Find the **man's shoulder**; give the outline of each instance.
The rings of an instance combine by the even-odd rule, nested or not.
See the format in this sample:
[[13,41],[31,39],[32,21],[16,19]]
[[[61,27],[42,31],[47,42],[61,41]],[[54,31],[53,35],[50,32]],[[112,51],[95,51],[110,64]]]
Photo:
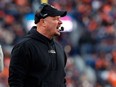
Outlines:
[[23,39],[18,42],[18,44],[29,43],[27,42],[31,41],[31,38],[24,37]]
[[29,38],[24,38],[21,40],[16,44],[15,45],[14,47],[20,47],[24,48],[30,45],[29,42],[30,44],[31,39]]

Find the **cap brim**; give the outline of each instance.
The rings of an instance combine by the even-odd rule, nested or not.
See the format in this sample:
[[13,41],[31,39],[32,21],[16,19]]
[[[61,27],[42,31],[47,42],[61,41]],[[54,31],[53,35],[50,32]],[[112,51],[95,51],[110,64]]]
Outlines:
[[50,11],[49,16],[59,16],[63,17],[66,16],[67,12],[68,11],[62,11],[55,9],[54,9]]
[[57,15],[63,17],[66,16],[67,12],[68,11],[59,11],[58,14],[60,15]]

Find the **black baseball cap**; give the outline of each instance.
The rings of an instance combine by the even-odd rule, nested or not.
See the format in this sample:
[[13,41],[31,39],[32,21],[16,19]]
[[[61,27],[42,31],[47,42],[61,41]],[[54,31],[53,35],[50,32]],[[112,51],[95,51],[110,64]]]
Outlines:
[[35,24],[37,24],[39,22],[41,18],[45,18],[49,16],[54,17],[55,16],[59,16],[63,17],[66,16],[67,12],[68,11],[62,11],[57,9],[51,5],[46,3],[41,3],[43,4],[40,4],[39,8],[35,13]]

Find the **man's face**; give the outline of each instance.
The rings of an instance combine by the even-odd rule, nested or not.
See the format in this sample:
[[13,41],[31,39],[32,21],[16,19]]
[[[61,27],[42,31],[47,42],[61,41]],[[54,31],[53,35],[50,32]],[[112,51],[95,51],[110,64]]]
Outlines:
[[56,16],[54,17],[46,17],[44,20],[46,24],[46,31],[49,33],[47,34],[51,36],[51,37],[55,36],[59,36],[60,34],[59,27],[60,27],[62,23],[60,19],[60,16]]

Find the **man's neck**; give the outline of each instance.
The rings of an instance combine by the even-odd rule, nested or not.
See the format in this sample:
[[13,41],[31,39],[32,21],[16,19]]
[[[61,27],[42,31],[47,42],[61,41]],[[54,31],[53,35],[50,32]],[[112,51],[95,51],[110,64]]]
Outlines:
[[46,32],[44,28],[38,27],[37,28],[37,32],[38,32],[49,39],[52,39],[53,37],[49,35],[48,36],[48,32]]

